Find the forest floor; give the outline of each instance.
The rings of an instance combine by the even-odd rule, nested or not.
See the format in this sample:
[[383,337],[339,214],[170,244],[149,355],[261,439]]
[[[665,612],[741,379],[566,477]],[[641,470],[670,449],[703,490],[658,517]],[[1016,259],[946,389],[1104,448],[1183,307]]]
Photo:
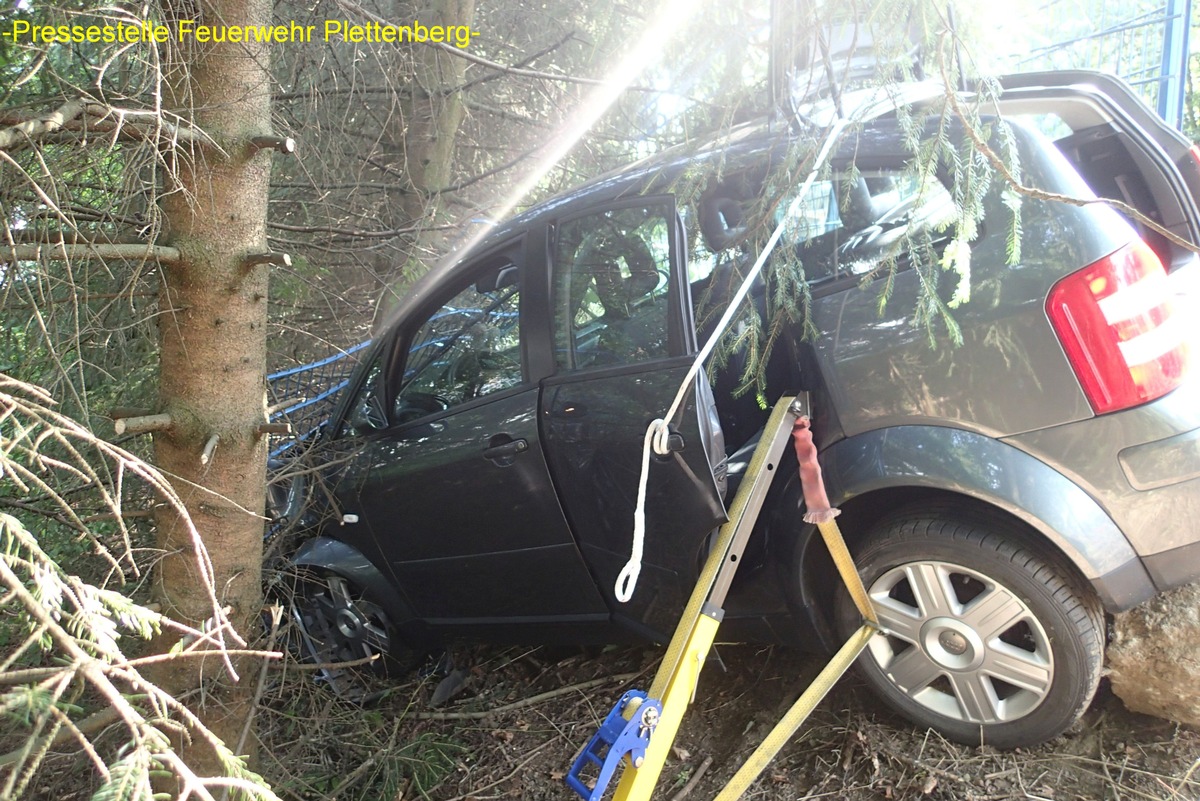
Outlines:
[[[262,769],[284,799],[361,799],[459,801],[470,799],[572,799],[562,777],[624,689],[649,686],[662,649],[627,646],[592,650],[476,648],[453,651],[456,673],[377,685],[382,697],[362,707],[338,700],[299,671],[288,673],[267,695],[260,720],[264,745]],[[997,801],[1008,799],[1197,800],[1200,796],[1200,731],[1128,712],[1102,682],[1098,696],[1082,720],[1065,734],[1037,747],[1007,752],[950,743],[885,711],[852,672],[837,685],[744,797],[785,801],[827,798],[855,801],[906,799]],[[713,798],[823,665],[822,659],[779,648],[717,646],[719,661],[710,659],[654,796],[665,801]],[[439,686],[463,685],[451,699],[434,709],[429,704]]]

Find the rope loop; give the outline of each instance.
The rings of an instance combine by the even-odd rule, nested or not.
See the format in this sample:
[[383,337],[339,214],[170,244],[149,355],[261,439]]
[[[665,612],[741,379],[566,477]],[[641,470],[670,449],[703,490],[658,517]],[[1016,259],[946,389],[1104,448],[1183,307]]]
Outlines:
[[656,455],[664,457],[670,455],[670,427],[664,419],[658,418],[651,422],[648,428],[648,432],[651,438],[653,450]]
[[614,587],[614,592],[617,602],[627,603],[632,597],[640,575],[645,533],[645,506],[651,450],[664,456],[670,453],[669,446],[670,428],[664,419],[659,418],[652,421],[647,428],[643,443],[641,470],[639,482],[637,501],[634,514],[634,532],[630,558],[620,572]]

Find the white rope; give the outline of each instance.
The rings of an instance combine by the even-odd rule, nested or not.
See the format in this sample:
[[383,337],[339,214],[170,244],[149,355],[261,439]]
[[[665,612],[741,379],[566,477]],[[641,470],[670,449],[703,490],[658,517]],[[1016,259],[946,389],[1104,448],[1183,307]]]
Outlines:
[[651,449],[656,448],[655,441],[660,434],[669,435],[669,427],[664,419],[656,419],[650,423],[645,435],[642,453],[642,461],[637,500],[634,515],[634,530],[631,557],[619,574],[614,589],[616,599],[623,604],[631,599],[640,574],[644,543],[645,523],[645,506],[648,478],[648,472]]
[[619,573],[614,589],[616,599],[623,604],[632,598],[640,574],[645,534],[645,507],[651,451],[663,457],[670,454],[669,440],[670,434],[669,423],[679,411],[691,385],[721,338],[782,235],[784,228],[804,199],[837,140],[849,121],[839,118],[830,128],[811,170],[733,297],[715,329],[694,360],[665,416],[651,421],[644,438],[638,494],[634,515],[634,529],[630,559]]

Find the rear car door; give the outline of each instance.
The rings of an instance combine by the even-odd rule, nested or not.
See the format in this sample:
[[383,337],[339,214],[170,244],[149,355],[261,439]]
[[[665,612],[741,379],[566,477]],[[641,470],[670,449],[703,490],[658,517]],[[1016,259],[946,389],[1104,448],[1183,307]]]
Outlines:
[[713,473],[723,475],[724,447],[710,390],[703,373],[672,425],[674,451],[666,457],[651,456],[647,491],[645,553],[640,581],[632,599],[624,605],[615,601],[614,583],[629,558],[644,439],[648,425],[667,411],[696,352],[682,231],[672,197],[641,197],[557,220],[550,239],[551,316],[555,374],[543,382],[541,402],[542,442],[558,494],[582,551],[617,621],[651,636],[669,634],[695,580],[708,535],[724,518],[721,487]]
[[366,441],[350,467],[343,509],[354,525],[370,527],[373,560],[391,569],[416,616],[434,624],[477,625],[557,619],[607,620],[607,610],[585,566],[561,512],[542,452],[537,415],[539,388],[529,376],[526,288],[529,283],[523,239],[489,252],[435,290],[422,311],[401,322],[383,348],[351,408],[348,422]]

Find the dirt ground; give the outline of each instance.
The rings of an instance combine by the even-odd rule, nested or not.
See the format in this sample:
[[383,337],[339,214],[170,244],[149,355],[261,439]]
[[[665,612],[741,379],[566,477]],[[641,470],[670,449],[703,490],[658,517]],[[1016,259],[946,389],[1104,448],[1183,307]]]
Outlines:
[[[571,799],[561,777],[625,688],[648,686],[662,651],[644,646],[589,650],[466,648],[451,653],[458,672],[448,681],[440,675],[388,684],[382,698],[362,708],[336,700],[299,673],[286,674],[267,696],[263,711],[264,771],[283,798],[463,801],[467,799]],[[1200,799],[1200,731],[1126,711],[1104,682],[1089,712],[1066,734],[1037,748],[1011,752],[951,744],[884,711],[852,673],[842,680],[744,798],[795,800],[827,798],[867,801],[913,798],[994,801],[1005,799]],[[719,661],[710,660],[654,797],[666,800],[713,798],[763,736],[785,712],[822,665],[821,659],[782,649],[718,645]],[[443,706],[429,707],[433,693],[461,683],[465,685]]]

